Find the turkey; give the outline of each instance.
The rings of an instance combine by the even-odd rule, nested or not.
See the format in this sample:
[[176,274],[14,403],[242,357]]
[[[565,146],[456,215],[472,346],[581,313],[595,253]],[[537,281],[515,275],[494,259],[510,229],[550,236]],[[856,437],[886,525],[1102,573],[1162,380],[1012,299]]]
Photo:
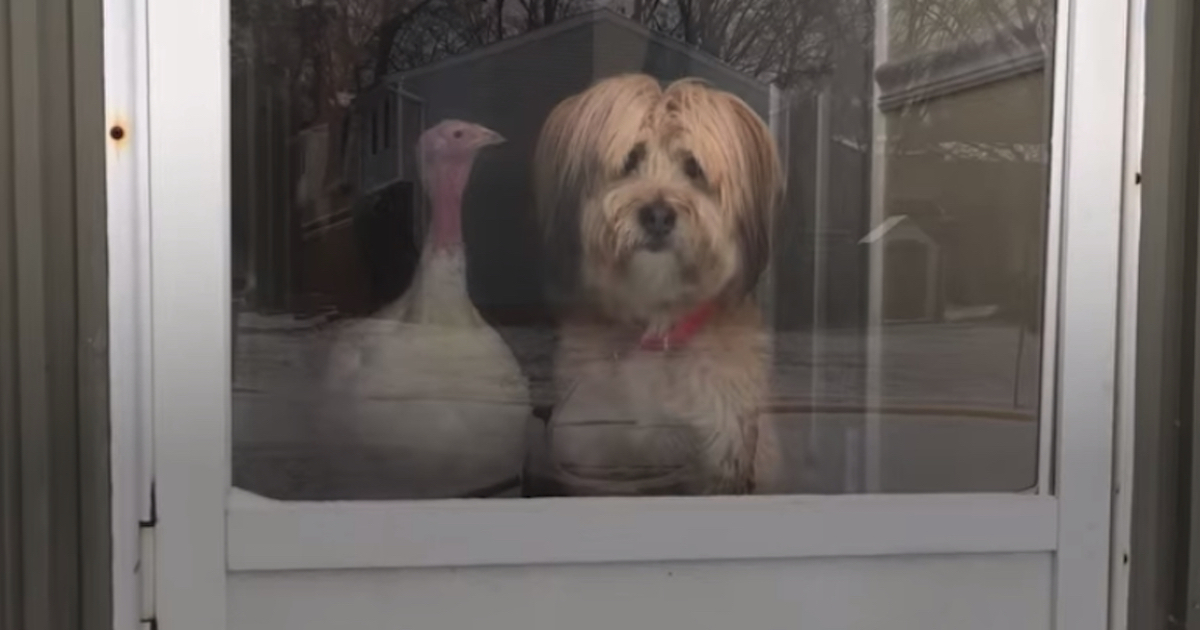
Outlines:
[[463,196],[478,151],[505,141],[499,134],[480,125],[448,119],[422,133],[417,148],[421,177],[431,205],[431,222],[413,280],[404,294],[369,317],[342,325],[335,331],[326,380],[333,421],[356,443],[385,454],[402,487],[389,489],[390,498],[445,498],[495,496],[518,491],[525,452],[524,432],[531,414],[528,384],[510,349],[495,330],[485,322],[467,294],[466,261],[461,226]]

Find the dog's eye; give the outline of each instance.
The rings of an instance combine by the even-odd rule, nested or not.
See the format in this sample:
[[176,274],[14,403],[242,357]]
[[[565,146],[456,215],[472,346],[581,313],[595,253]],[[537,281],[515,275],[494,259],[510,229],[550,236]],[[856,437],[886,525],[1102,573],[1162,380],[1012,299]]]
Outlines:
[[645,146],[641,144],[638,144],[631,150],[627,156],[623,166],[623,172],[627,175],[636,170],[641,163],[645,155]]
[[705,175],[703,170],[697,160],[693,157],[689,156],[683,162],[684,173],[690,178],[694,180],[701,181],[705,179]]

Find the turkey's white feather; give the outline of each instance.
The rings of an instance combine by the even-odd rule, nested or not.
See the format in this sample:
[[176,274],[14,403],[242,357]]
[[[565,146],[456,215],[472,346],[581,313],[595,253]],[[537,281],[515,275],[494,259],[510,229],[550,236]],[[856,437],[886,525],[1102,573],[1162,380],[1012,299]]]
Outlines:
[[463,252],[459,248],[425,253],[413,284],[405,295],[370,318],[341,325],[331,352],[327,382],[332,394],[333,412],[358,440],[421,462],[422,479],[412,479],[412,494],[423,496],[463,496],[520,475],[525,455],[524,433],[531,411],[527,382],[508,346],[494,329],[487,325],[466,295]]

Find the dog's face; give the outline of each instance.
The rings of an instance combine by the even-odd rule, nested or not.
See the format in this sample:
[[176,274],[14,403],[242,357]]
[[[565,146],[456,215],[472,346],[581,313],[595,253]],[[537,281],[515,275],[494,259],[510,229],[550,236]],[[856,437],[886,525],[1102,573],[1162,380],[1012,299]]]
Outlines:
[[645,74],[610,78],[561,103],[548,119],[541,136],[535,166],[539,210],[544,221],[552,262],[562,273],[557,288],[574,296],[581,290],[589,301],[621,319],[649,322],[671,317],[706,300],[742,297],[754,287],[768,257],[768,227],[782,190],[779,160],[766,124],[744,103],[732,95],[686,79],[664,88]]

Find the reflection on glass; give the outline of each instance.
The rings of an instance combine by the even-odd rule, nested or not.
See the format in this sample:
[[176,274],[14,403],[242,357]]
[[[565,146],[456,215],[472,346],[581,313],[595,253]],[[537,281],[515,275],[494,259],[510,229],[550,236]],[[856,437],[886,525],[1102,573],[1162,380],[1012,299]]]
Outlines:
[[683,494],[1023,491],[1036,484],[1053,6],[1046,0],[390,0],[232,0],[233,304],[234,485],[265,496],[296,500]]

